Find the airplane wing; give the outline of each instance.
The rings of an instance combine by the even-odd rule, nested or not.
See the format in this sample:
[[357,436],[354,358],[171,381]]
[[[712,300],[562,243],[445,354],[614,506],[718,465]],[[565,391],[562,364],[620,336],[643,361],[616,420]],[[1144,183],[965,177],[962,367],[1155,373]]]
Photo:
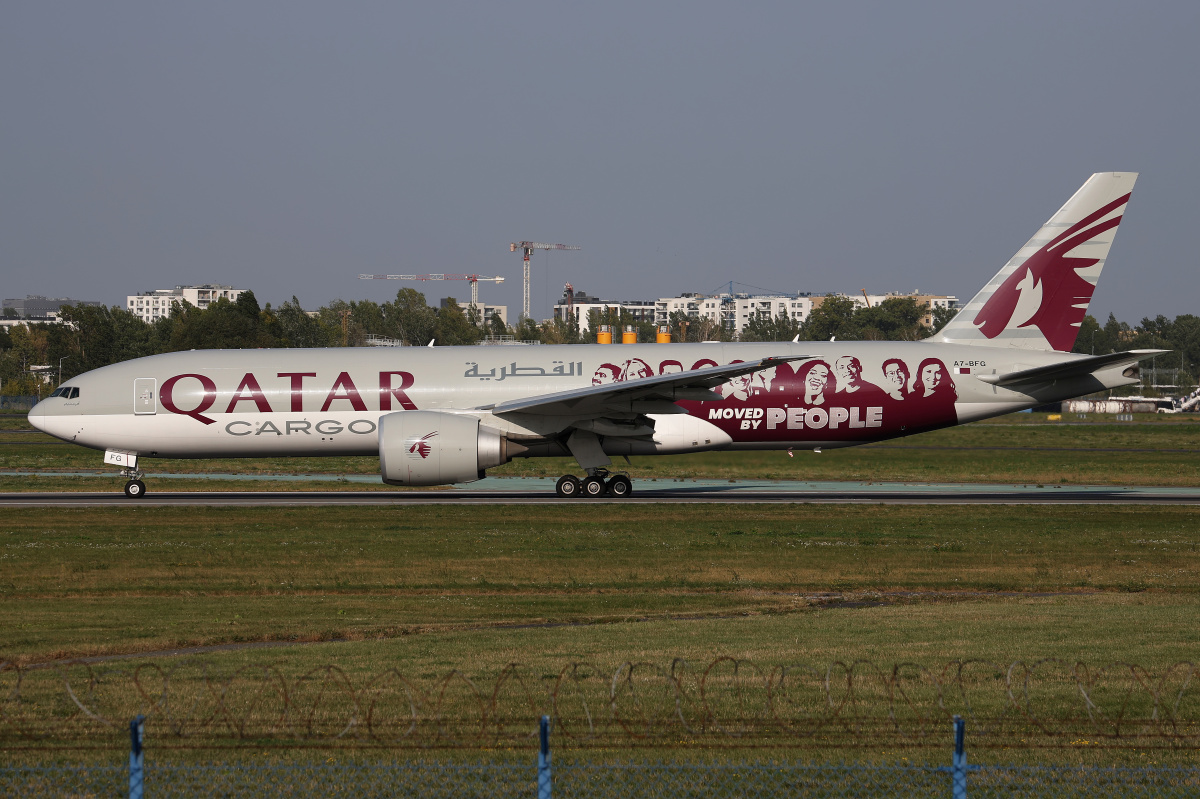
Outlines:
[[672,404],[677,400],[718,401],[724,397],[711,390],[734,377],[770,368],[780,364],[809,358],[814,356],[769,357],[751,361],[581,388],[504,402],[479,408],[500,416],[511,414],[531,414],[585,418],[614,413],[661,413],[684,412]]
[[1131,364],[1168,350],[1147,349],[1130,351],[1080,358],[1065,362],[1003,374],[993,375],[981,374],[976,376],[980,381],[1002,387],[1046,382],[1090,375],[1100,369],[1127,364]]

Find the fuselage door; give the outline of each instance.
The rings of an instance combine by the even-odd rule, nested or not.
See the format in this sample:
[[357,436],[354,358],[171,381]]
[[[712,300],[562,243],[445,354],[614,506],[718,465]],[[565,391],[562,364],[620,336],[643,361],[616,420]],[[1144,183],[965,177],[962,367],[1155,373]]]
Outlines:
[[135,398],[134,410],[135,414],[156,414],[156,378],[135,378]]

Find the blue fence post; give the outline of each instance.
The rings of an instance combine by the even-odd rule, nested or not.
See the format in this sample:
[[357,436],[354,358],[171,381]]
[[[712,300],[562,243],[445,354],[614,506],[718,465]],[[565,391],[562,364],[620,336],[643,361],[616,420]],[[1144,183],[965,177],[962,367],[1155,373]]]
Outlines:
[[143,799],[144,785],[144,776],[143,772],[144,758],[143,748],[144,734],[144,715],[139,715],[130,722],[131,747],[129,765],[129,799]]
[[951,773],[952,781],[952,799],[967,799],[967,774],[968,770],[965,749],[965,720],[956,715],[953,720],[955,742]]
[[552,784],[551,763],[549,743],[549,732],[550,720],[548,716],[543,715],[540,720],[540,742],[538,759],[537,790],[537,799],[552,799]]

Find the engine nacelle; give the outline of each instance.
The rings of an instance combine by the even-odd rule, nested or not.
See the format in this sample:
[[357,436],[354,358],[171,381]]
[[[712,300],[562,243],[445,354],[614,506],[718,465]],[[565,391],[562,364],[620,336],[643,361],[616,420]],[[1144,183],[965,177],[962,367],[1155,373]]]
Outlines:
[[508,449],[521,449],[516,445],[511,445],[499,431],[481,425],[479,419],[471,416],[432,411],[401,411],[381,416],[378,428],[380,466],[383,482],[391,485],[432,486],[475,481],[482,478],[486,469],[505,463],[512,458]]

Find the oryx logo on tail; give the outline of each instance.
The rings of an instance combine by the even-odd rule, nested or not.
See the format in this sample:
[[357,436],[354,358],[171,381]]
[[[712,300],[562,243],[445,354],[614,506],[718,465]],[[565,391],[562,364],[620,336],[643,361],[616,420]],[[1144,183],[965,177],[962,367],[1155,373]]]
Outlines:
[[1069,352],[1073,347],[1127,205],[1138,174],[1130,172],[1094,173],[1081,187],[932,339],[940,342],[1047,351]]
[[1078,221],[1032,255],[1003,282],[978,312],[973,322],[987,338],[993,339],[1007,328],[1036,326],[1054,349],[1066,351],[1072,348],[1095,287],[1092,283],[1080,276],[1078,271],[1094,266],[1101,258],[1070,256],[1071,251],[1119,225],[1123,215],[1109,216],[1129,202],[1128,193]]
[[417,455],[424,460],[430,455],[432,449],[429,440],[438,435],[438,431],[434,431],[418,439],[410,440],[412,442],[407,450],[410,455]]

